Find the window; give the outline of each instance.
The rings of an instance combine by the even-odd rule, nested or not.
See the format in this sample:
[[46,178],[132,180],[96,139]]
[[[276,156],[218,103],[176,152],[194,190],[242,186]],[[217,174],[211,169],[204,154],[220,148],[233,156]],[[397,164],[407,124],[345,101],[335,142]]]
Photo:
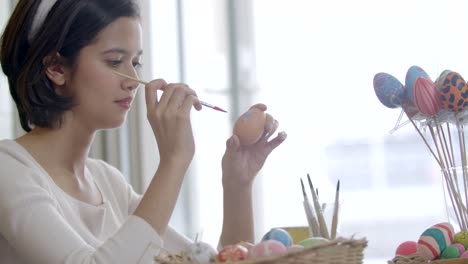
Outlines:
[[[266,1],[256,0],[254,11],[258,79],[261,90],[260,98],[269,104],[271,110],[280,122],[280,127],[288,132],[289,139],[271,158],[263,171],[265,232],[271,227],[306,223],[302,209],[299,179],[309,172],[324,201],[333,199],[335,181],[340,178],[342,199],[341,234],[368,237],[369,245],[365,253],[366,263],[381,263],[392,258],[399,243],[408,240],[416,241],[426,228],[438,222],[446,221],[441,174],[436,163],[413,127],[408,125],[392,134],[387,133],[393,128],[400,111],[384,107],[375,96],[372,83],[374,73],[385,72],[394,75],[403,83],[407,69],[413,65],[422,66],[434,81],[443,70],[450,69],[468,77],[468,69],[465,61],[468,56],[468,32],[461,18],[453,15],[453,8],[464,11],[468,6],[464,1],[409,1],[335,0],[331,1],[283,0]],[[456,41],[446,41],[449,34],[458,36]]]
[[[272,154],[257,179],[258,193],[256,211],[257,236],[266,232],[272,227],[306,225],[299,179],[310,173],[324,203],[333,199],[336,180],[341,180],[342,213],[340,219],[340,233],[344,236],[356,235],[370,240],[365,253],[366,263],[380,263],[392,258],[398,244],[406,240],[417,240],[424,229],[438,222],[446,221],[442,182],[440,171],[413,127],[409,124],[390,134],[401,111],[386,108],[377,100],[372,85],[373,76],[378,72],[388,72],[403,82],[407,69],[413,65],[421,66],[434,79],[446,68],[468,75],[468,69],[465,62],[468,57],[468,36],[462,16],[453,15],[453,6],[465,11],[468,4],[461,0],[411,1],[334,0],[330,1],[284,0],[247,0],[242,2],[252,6],[254,12],[244,13],[238,21],[227,18],[227,1],[206,0],[202,1],[167,0],[159,2],[171,7],[173,12],[164,12],[153,4],[152,13],[172,14],[169,20],[152,21],[162,29],[154,34],[155,51],[172,59],[165,60],[154,59],[159,77],[170,76],[195,88],[202,100],[222,106],[230,106],[229,82],[230,46],[228,28],[253,19],[254,52],[240,48],[238,62],[254,65],[251,75],[258,83],[259,89],[239,104],[250,104],[253,98],[268,105],[269,110],[280,122],[280,129],[288,132],[288,140]],[[212,244],[217,243],[222,221],[221,159],[225,141],[231,133],[232,120],[214,111],[202,111],[193,113],[194,131],[197,142],[197,150],[184,193],[181,197],[189,226],[184,231],[193,239],[196,232],[203,232],[203,240]],[[182,27],[174,28],[167,21],[174,21]],[[459,36],[455,41],[446,41],[453,35]],[[166,34],[160,35],[165,27],[170,27]]]
[[[0,71],[0,139],[11,138],[13,137],[13,118],[11,97],[9,93],[8,85],[7,80],[2,71]],[[9,1],[2,1],[0,4],[0,32],[2,32],[6,22],[9,16],[10,6]]]

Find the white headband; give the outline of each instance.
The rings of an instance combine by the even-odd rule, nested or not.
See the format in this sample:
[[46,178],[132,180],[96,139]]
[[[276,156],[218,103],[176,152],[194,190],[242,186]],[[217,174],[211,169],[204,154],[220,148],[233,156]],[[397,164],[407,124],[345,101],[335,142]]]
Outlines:
[[58,0],[41,0],[41,3],[40,3],[32,22],[30,32],[29,30],[28,39],[29,43],[31,43],[35,36],[36,36],[37,32],[44,22],[45,19],[52,8],[57,1]]

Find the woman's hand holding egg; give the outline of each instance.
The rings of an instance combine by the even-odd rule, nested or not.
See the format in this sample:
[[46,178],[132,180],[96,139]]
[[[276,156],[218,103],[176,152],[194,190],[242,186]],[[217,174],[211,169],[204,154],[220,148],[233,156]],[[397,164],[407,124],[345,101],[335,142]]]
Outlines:
[[231,187],[237,185],[250,185],[257,174],[263,166],[269,154],[286,139],[286,132],[279,132],[274,138],[270,139],[277,129],[279,124],[270,114],[264,113],[267,109],[266,105],[262,104],[257,104],[253,106],[237,120],[234,129],[234,133],[228,140],[226,144],[226,151],[223,157],[222,163],[223,171],[223,186],[227,185]]

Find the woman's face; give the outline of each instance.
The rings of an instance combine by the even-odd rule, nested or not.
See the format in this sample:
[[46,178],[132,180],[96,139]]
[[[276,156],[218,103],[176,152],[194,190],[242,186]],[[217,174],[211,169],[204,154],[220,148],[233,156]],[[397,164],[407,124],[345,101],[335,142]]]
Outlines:
[[123,123],[137,91],[138,83],[121,77],[113,73],[114,70],[137,78],[136,68],[140,66],[142,49],[142,33],[140,21],[136,18],[122,17],[110,24],[99,33],[95,41],[81,50],[73,69],[69,71],[66,81],[66,90],[74,99],[76,106],[71,109],[70,114],[72,119],[86,125],[89,129],[93,130],[118,127]]

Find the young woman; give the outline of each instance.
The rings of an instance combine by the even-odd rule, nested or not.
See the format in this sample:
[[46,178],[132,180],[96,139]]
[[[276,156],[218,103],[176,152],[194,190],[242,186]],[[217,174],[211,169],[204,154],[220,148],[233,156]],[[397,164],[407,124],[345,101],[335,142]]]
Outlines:
[[[194,90],[183,83],[167,83],[161,79],[151,81],[145,88],[147,115],[159,148],[160,163],[144,195],[136,194],[118,170],[103,161],[89,158],[88,154],[95,134],[99,130],[119,127],[124,121],[138,88],[137,82],[114,75],[113,69],[134,77],[142,55],[142,34],[138,8],[135,0],[19,0],[2,36],[0,55],[2,69],[8,78],[10,91],[18,109],[21,125],[27,133],[16,140],[0,140],[0,263],[152,263],[154,256],[164,251],[177,252],[192,242],[168,226],[184,176],[195,152],[195,147],[190,118],[191,109],[201,110],[201,105]],[[233,135],[227,140],[225,153],[222,159],[222,184],[224,192],[224,216],[220,245],[253,240],[252,183],[271,151],[283,142],[287,135],[283,132],[272,138],[279,123],[268,114],[263,137],[253,146],[240,146],[238,136]],[[267,106],[259,104],[254,106],[265,112]],[[159,99],[156,90],[163,90]]]

